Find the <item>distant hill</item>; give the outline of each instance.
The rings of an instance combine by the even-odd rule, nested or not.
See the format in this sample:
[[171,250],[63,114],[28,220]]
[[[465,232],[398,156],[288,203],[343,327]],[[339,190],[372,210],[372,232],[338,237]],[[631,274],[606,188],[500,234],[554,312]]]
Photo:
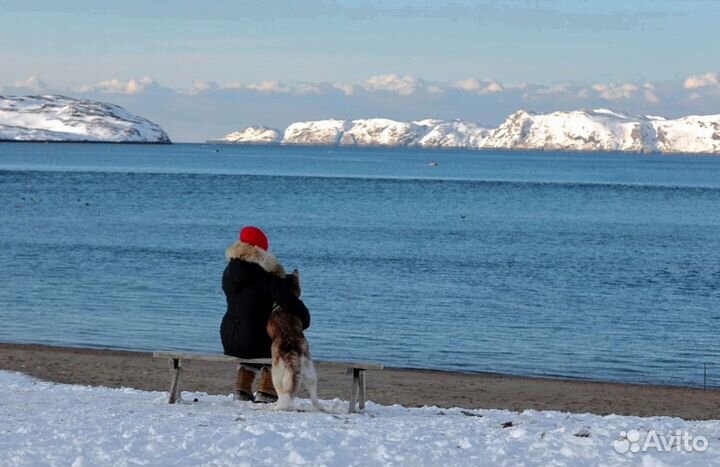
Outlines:
[[161,127],[146,119],[130,113],[121,107],[110,104],[55,95],[19,97],[0,96],[0,141],[79,142],[155,143],[171,143],[169,137]]
[[488,128],[459,120],[448,121],[433,119],[405,122],[379,118],[352,120],[327,120],[296,122],[281,130],[264,127],[249,127],[211,142],[247,144],[276,144],[293,145],[410,147],[439,148],[551,150],[564,151],[617,151],[643,153],[677,153],[720,154],[720,115],[700,116],[689,116],[671,120],[662,117],[634,115],[605,109],[598,109],[539,114],[522,110],[513,113],[497,128]]

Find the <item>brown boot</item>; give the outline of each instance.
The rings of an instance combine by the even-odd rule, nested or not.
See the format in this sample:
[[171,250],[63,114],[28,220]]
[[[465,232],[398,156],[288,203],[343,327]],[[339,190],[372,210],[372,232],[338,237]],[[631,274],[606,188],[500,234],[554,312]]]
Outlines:
[[254,402],[259,403],[272,403],[277,401],[278,397],[272,381],[272,377],[270,367],[264,365],[261,370],[257,393],[255,395]]
[[234,393],[233,395],[234,400],[245,401],[253,401],[254,399],[252,391],[252,387],[255,377],[255,372],[252,371],[242,366],[239,366],[238,370]]

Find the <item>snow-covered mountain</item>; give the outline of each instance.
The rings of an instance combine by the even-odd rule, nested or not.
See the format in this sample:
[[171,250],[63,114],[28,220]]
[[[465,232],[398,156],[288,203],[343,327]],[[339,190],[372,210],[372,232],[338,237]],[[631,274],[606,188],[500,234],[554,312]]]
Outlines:
[[654,138],[653,117],[632,116],[601,109],[590,111],[585,110],[566,112],[556,112],[548,114],[535,114],[521,110],[511,115],[496,129],[486,143],[484,147],[511,149],[535,149],[581,151],[627,151],[638,152],[651,150]]
[[[277,143],[289,145],[318,145],[406,147],[450,147],[455,148],[476,147],[484,141],[491,130],[463,121],[447,121],[432,119],[409,122],[404,122],[381,118],[349,120],[332,119],[315,121],[297,122],[288,126],[283,132],[262,127],[251,127],[232,133],[212,142],[233,143]],[[282,133],[282,137],[270,140],[254,135],[259,135],[259,128],[263,128],[268,135],[271,130],[273,135]]]
[[267,144],[280,143],[282,139],[282,134],[278,130],[262,126],[252,126],[239,131],[233,132],[225,136],[219,141],[225,143],[252,144]]
[[[511,114],[498,128],[490,129],[459,120],[449,121],[430,119],[408,122],[378,118],[354,120],[324,120],[293,123],[282,132],[274,129],[272,142],[251,138],[255,127],[228,135],[217,141],[224,142],[263,143],[274,142],[282,144],[446,148],[555,150],[562,151],[607,151],[720,154],[720,115],[702,116],[691,116],[670,120],[660,117],[635,115],[603,109],[538,114],[522,110]],[[244,134],[242,141],[232,135]]]
[[145,143],[170,143],[169,137],[161,127],[146,119],[130,113],[121,107],[110,104],[55,95],[16,97],[0,96],[0,141],[27,141],[120,142]]
[[605,109],[589,110],[543,114],[535,114],[524,111],[519,111],[511,115],[493,132],[483,147],[489,148],[566,150],[575,151],[610,151],[684,153],[720,153],[720,115],[708,116],[690,116],[668,121],[661,117],[635,115],[616,112]]
[[302,122],[297,122],[290,125],[285,129],[281,142],[283,144],[324,145],[335,145],[339,144],[345,131],[349,126],[348,122],[341,120],[330,119],[326,120]]

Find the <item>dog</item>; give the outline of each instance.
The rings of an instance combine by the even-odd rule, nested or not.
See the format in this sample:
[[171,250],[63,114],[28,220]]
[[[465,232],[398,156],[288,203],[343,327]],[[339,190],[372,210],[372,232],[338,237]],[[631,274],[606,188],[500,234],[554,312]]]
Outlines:
[[[304,335],[300,318],[276,305],[271,314],[267,326],[267,333],[271,340],[272,367],[271,371],[273,384],[278,394],[278,400],[274,408],[278,410],[292,410],[294,406],[294,398],[299,391],[301,383],[305,386],[309,393],[313,406],[320,411],[325,411],[317,396],[317,374],[309,352],[309,345]],[[299,277],[299,273],[296,268],[292,274],[286,275],[286,281],[292,292],[299,298],[301,293]]]

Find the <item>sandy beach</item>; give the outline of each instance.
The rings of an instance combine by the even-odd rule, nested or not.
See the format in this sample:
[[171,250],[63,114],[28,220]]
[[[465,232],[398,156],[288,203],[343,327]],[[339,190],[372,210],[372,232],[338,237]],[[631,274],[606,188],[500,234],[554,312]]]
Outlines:
[[[519,411],[528,409],[565,411],[575,413],[611,414],[645,416],[672,416],[692,420],[720,419],[720,391],[689,388],[519,377],[490,374],[471,374],[423,370],[386,369],[369,372],[367,384],[369,399],[380,404],[401,404],[405,406],[426,406],[505,409]],[[0,369],[20,372],[48,381],[115,388],[128,387],[145,390],[167,391],[169,384],[168,361],[153,359],[151,353],[110,350],[55,347],[35,345],[0,343]],[[212,394],[229,394],[232,390],[235,368],[231,363],[190,363],[184,376],[183,390],[203,391]],[[348,398],[350,378],[344,374],[344,368],[336,364],[318,362],[320,398]]]

